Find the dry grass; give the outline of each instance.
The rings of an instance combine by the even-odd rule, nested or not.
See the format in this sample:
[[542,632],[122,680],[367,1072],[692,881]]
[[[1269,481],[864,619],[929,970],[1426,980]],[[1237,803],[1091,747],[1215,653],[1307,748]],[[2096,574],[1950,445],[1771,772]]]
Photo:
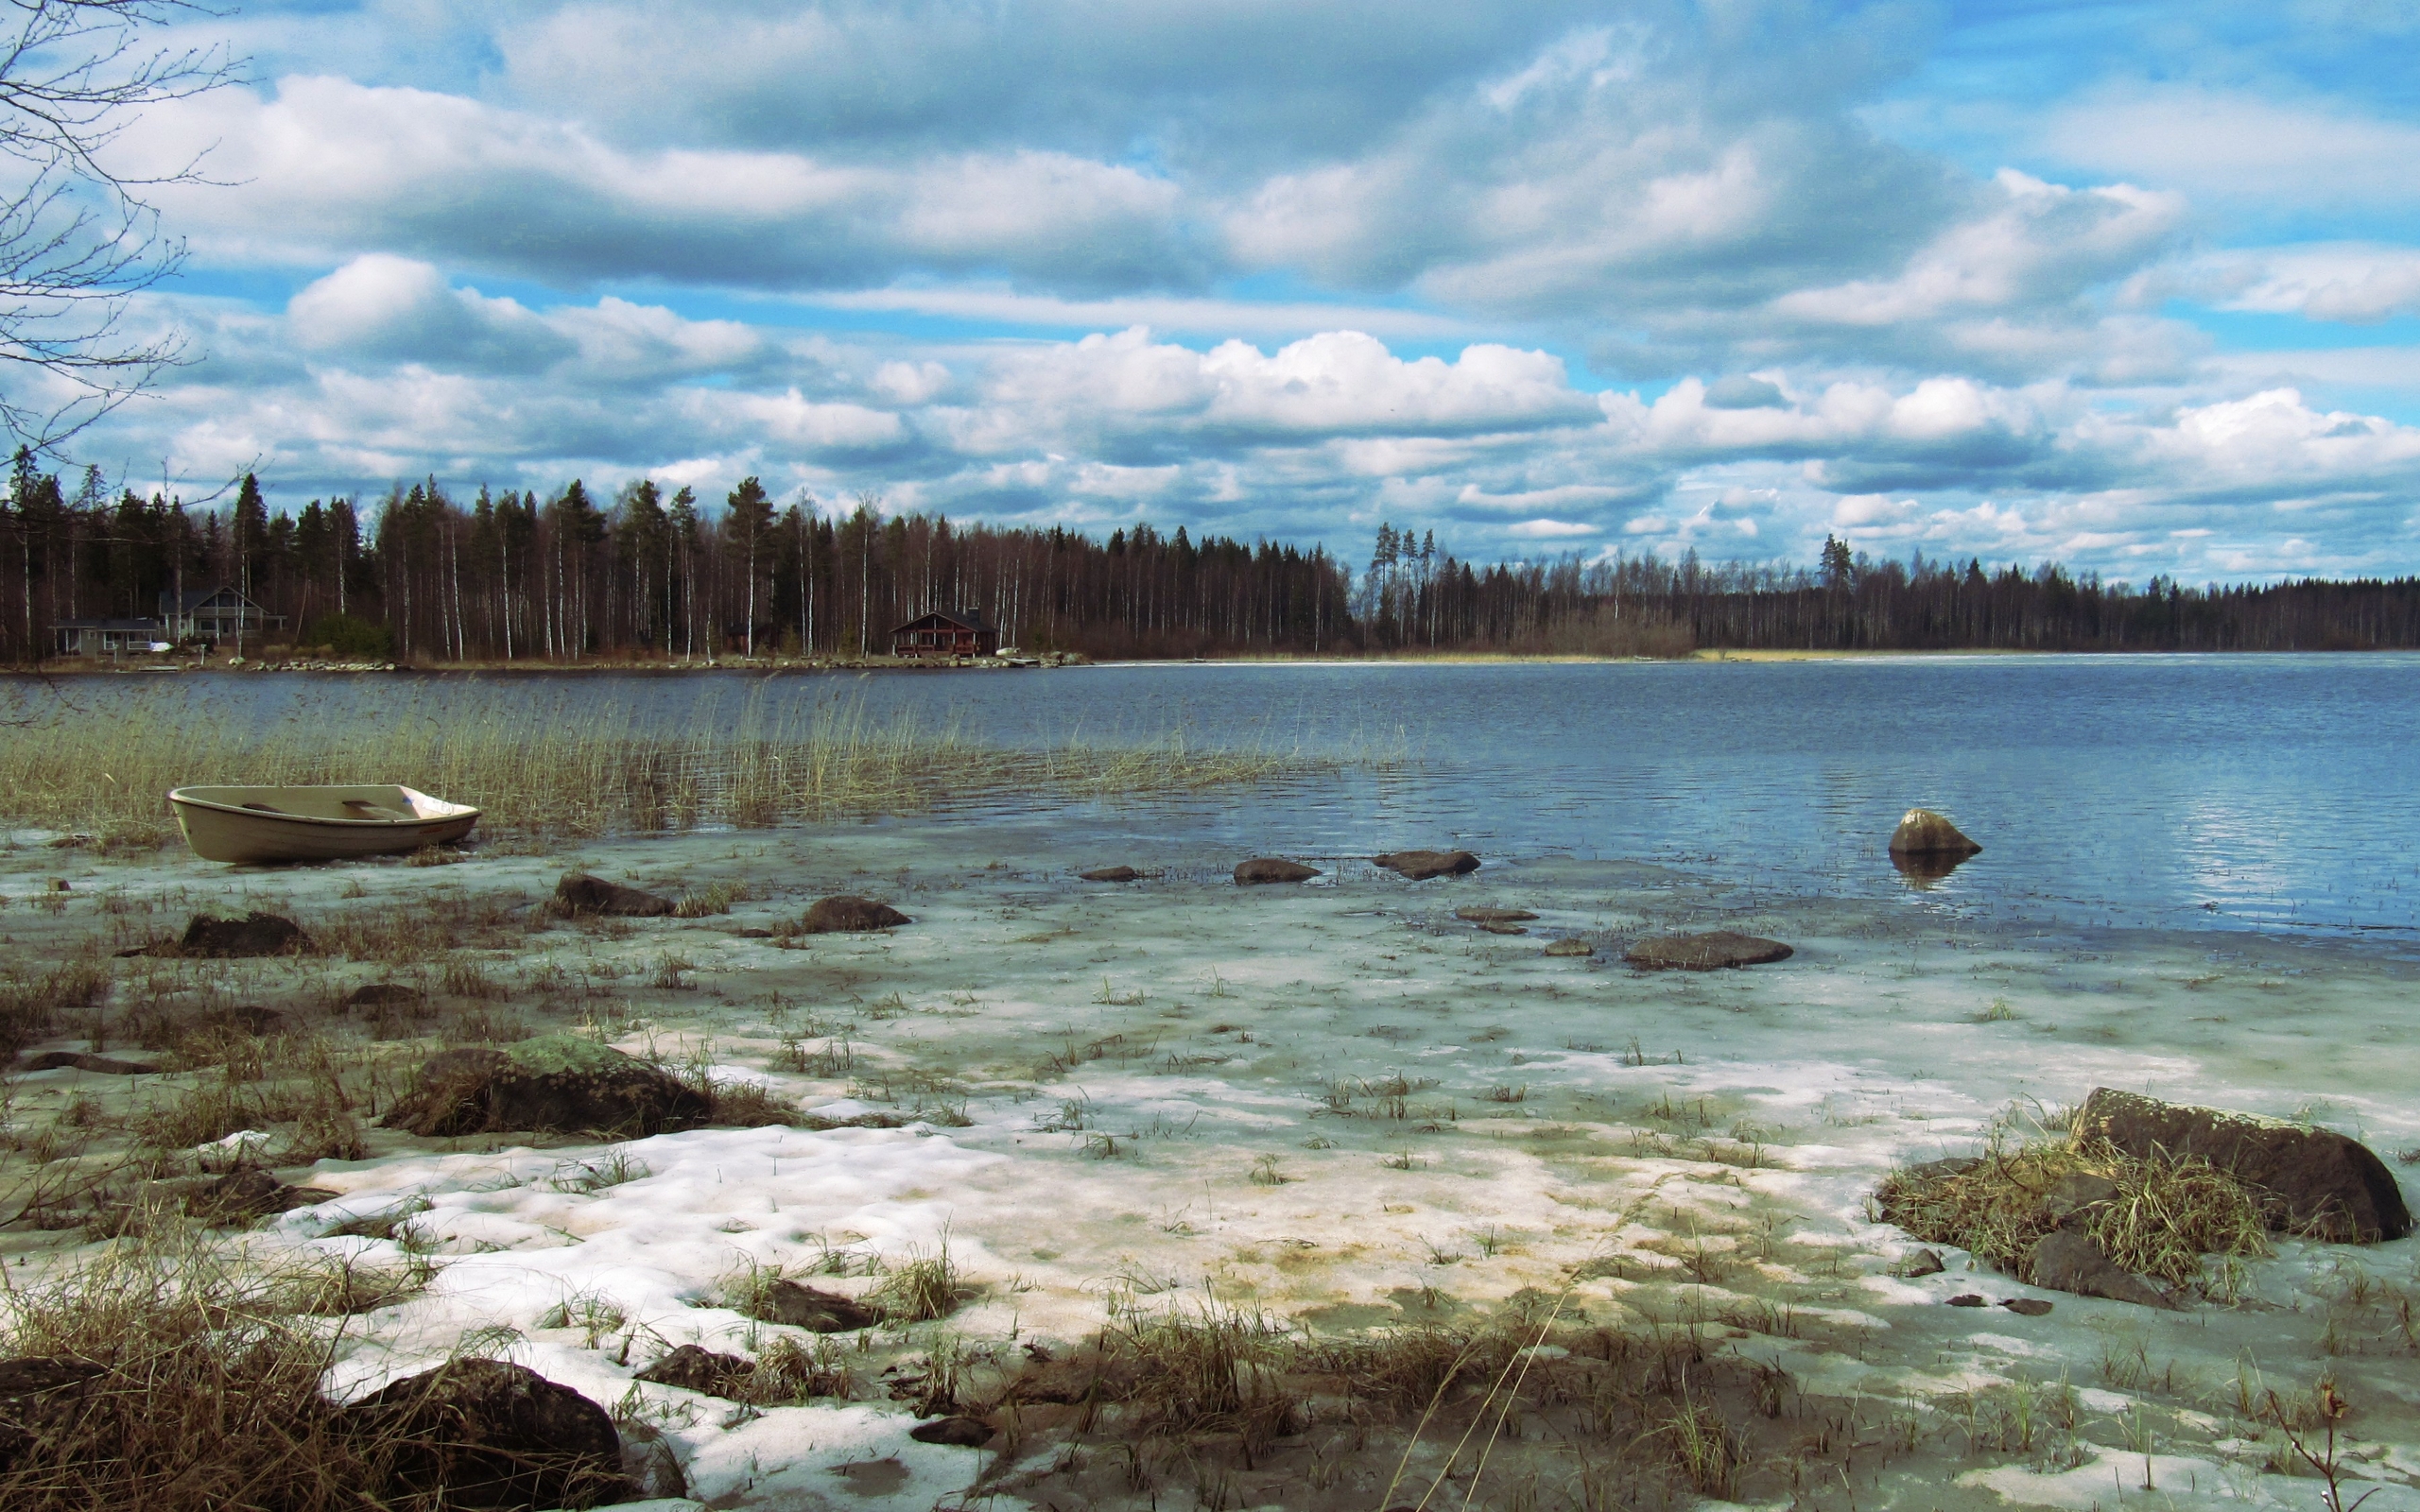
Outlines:
[[669,730],[631,708],[569,698],[543,705],[517,692],[458,683],[405,692],[376,719],[303,710],[266,728],[216,711],[178,686],[114,689],[102,708],[22,690],[0,734],[0,817],[24,824],[158,841],[175,833],[164,795],[182,783],[239,782],[263,785],[394,781],[484,809],[484,834],[585,834],[684,829],[711,819],[752,827],[848,813],[921,811],[944,792],[959,798],[1122,795],[1253,782],[1339,765],[1278,749],[1195,749],[1179,735],[1141,746],[1075,741],[1027,749],[977,744],[953,727],[929,729],[909,716],[875,719],[856,703],[812,702],[762,683],[731,719],[706,707]]
[[2064,1176],[2082,1172],[2106,1177],[2118,1187],[2118,1198],[2087,1212],[2084,1231],[2118,1267],[2177,1285],[2207,1290],[2204,1256],[2256,1256],[2270,1252],[2258,1200],[2240,1181],[2197,1159],[2135,1160],[2102,1143],[2055,1136],[2008,1147],[1995,1144],[1972,1170],[1929,1179],[1901,1171],[1886,1178],[1876,1196],[1884,1216],[1922,1240],[1957,1246],[2021,1278],[2032,1246],[2058,1224],[2043,1204],[2044,1194]]

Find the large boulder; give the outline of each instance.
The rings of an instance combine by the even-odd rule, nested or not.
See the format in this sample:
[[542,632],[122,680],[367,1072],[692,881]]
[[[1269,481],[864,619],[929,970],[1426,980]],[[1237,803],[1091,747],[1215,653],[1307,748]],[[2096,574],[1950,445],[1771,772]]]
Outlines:
[[1285,858],[1263,857],[1250,859],[1237,865],[1233,872],[1236,885],[1258,885],[1301,883],[1321,875],[1320,870]]
[[336,1414],[337,1426],[367,1448],[380,1483],[375,1491],[389,1501],[441,1498],[444,1506],[504,1512],[508,1509],[584,1508],[630,1500],[634,1489],[624,1472],[622,1443],[607,1412],[592,1400],[517,1364],[466,1358],[394,1383]]
[[1708,971],[1771,963],[1789,958],[1794,953],[1792,946],[1777,941],[1727,930],[1644,938],[1624,951],[1624,961],[1646,970]]
[[299,954],[309,948],[308,937],[293,920],[271,914],[253,912],[239,919],[199,915],[193,918],[171,954],[187,957],[220,958],[244,958]]
[[666,917],[673,915],[677,904],[670,899],[584,873],[568,872],[560,879],[553,902],[555,912],[571,917]]
[[2101,1087],[2092,1091],[2076,1117],[2073,1130],[2079,1139],[2102,1140],[2135,1159],[2197,1158],[2238,1177],[2259,1195],[2269,1227],[2333,1241],[2365,1243],[2399,1239],[2412,1232],[2413,1222],[2394,1176],[2374,1152],[2349,1137],[2312,1125],[2242,1113],[2171,1103]]
[[2047,1289],[2164,1309],[2176,1305],[2148,1280],[2118,1267],[2089,1237],[2073,1228],[2062,1228],[2041,1237],[2029,1252],[2025,1269],[2031,1283]]
[[1443,876],[1462,875],[1478,869],[1480,862],[1473,852],[1461,850],[1446,851],[1417,850],[1380,854],[1372,858],[1376,866],[1395,871],[1411,881],[1423,881]]
[[707,1096],[655,1066],[579,1037],[558,1034],[498,1048],[475,1047],[442,1051],[424,1063],[413,1090],[398,1100],[383,1123],[425,1137],[452,1137],[507,1130],[567,1133],[599,1131],[622,1137],[649,1135],[701,1124],[712,1111]]
[[807,910],[802,926],[804,933],[810,934],[872,932],[912,923],[908,917],[884,903],[855,895],[838,895],[820,900]]
[[1890,839],[1887,850],[1894,856],[1963,857],[1979,853],[1982,848],[1962,833],[1945,816],[1929,809],[1914,808],[1906,812]]

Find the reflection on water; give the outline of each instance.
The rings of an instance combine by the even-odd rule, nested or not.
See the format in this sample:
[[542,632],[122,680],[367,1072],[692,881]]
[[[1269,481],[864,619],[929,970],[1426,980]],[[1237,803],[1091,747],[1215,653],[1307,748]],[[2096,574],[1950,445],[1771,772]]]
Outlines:
[[1912,853],[1891,851],[1888,855],[1890,863],[1910,888],[1919,891],[1929,891],[1974,857],[1973,853],[1943,851]]
[[[2420,932],[2420,656],[1916,658],[1788,663],[1147,665],[1027,673],[493,679],[184,677],[176,695],[262,719],[388,718],[432,712],[466,688],[590,710],[614,702],[664,724],[737,724],[752,695],[786,703],[843,698],[984,740],[1143,743],[1181,730],[1189,743],[1270,746],[1317,753],[1399,752],[1404,762],[1253,789],[1070,806],[1052,822],[1114,861],[1173,844],[1337,856],[1411,847],[1467,847],[1494,859],[1552,852],[1668,863],[1762,891],[1904,897],[1911,906],[1987,913],[2001,921]],[[1918,804],[1944,812],[1987,850],[1953,872],[1916,880],[1893,869],[1883,850],[1897,817]],[[101,718],[111,699],[161,686],[94,679],[70,690]]]

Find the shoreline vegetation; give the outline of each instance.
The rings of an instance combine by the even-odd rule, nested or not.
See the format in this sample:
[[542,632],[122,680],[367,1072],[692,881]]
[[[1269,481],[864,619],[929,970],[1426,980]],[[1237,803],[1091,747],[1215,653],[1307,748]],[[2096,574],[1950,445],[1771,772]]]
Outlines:
[[363,770],[409,771],[424,789],[482,809],[481,834],[518,838],[663,833],[717,824],[756,829],[792,821],[908,812],[1011,797],[1031,801],[1144,796],[1302,777],[1390,758],[1378,751],[1335,758],[1270,746],[1198,746],[1181,731],[1130,746],[1072,737],[1028,747],[984,744],[952,725],[929,726],[909,715],[873,717],[857,703],[827,700],[809,708],[779,708],[759,689],[727,720],[709,707],[677,731],[649,727],[639,710],[539,704],[505,692],[450,694],[440,706],[399,709],[378,722],[317,722],[301,713],[257,729],[243,715],[198,709],[166,687],[113,702],[105,720],[72,705],[36,712],[19,705],[0,726],[0,822],[89,835],[107,845],[152,845],[177,834],[164,795],[209,773],[260,786],[353,782]]

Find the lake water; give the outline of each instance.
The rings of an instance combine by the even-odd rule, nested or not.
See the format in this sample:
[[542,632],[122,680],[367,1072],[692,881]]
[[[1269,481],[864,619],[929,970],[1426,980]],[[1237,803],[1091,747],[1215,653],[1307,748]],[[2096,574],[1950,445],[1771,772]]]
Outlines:
[[[989,740],[1150,741],[1180,729],[1193,744],[1270,745],[1320,753],[1387,752],[1401,760],[1268,789],[1067,806],[1053,813],[1063,838],[1112,858],[1167,844],[1326,857],[1416,846],[1465,846],[1491,859],[1557,853],[1657,862],[1788,896],[1884,896],[2006,923],[2350,933],[2420,942],[2420,655],[2355,656],[1918,658],[1772,663],[1456,664],[1136,664],[1028,673],[491,679],[483,686],[580,707],[622,699],[658,721],[735,720],[752,691],[780,701],[860,697],[871,714],[902,712]],[[452,696],[475,679],[184,677],[175,685],[223,706],[231,696],[268,717],[351,717],[399,703]],[[1910,888],[1883,857],[1884,841],[1903,810],[1920,804],[1947,812],[1986,850],[1927,891]],[[83,682],[98,713],[120,691],[161,685]],[[1009,817],[996,808],[965,813],[977,825]]]

